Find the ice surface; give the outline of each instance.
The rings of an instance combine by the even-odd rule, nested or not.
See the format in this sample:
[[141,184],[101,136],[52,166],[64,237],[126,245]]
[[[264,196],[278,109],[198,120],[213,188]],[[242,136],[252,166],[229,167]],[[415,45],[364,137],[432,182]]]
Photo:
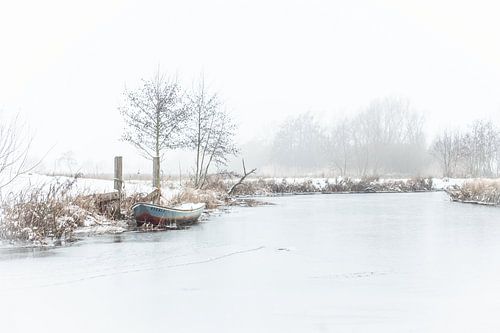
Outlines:
[[89,238],[71,246],[49,250],[0,248],[0,332],[11,332],[234,332],[500,332],[500,255],[500,209],[452,203],[444,193],[418,193],[414,194],[392,194],[324,195],[268,198],[277,205],[252,208],[236,208],[186,230],[146,233],[127,233]]

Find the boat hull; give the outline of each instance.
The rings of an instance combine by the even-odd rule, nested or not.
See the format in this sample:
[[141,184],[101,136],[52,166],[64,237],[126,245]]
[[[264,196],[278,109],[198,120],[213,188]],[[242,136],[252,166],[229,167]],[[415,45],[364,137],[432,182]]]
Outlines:
[[178,209],[145,203],[139,203],[131,207],[138,226],[145,224],[150,224],[154,226],[167,226],[174,225],[178,226],[196,223],[203,212],[205,206],[203,205],[194,209]]

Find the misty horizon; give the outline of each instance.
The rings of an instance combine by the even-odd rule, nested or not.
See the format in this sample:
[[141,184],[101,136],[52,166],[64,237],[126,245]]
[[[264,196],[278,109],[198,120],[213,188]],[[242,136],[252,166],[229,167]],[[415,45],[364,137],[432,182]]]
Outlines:
[[[120,140],[125,126],[118,110],[125,88],[134,88],[158,70],[177,77],[188,89],[202,73],[210,89],[219,94],[238,127],[236,143],[246,149],[254,142],[270,141],[283,123],[309,111],[323,124],[362,112],[374,100],[394,97],[407,99],[412,108],[424,115],[427,144],[444,128],[466,129],[475,120],[490,120],[499,126],[500,98],[496,90],[500,83],[500,48],[494,37],[500,26],[494,15],[498,6],[488,1],[477,3],[474,7],[449,1],[435,2],[408,2],[404,5],[391,1],[357,1],[346,3],[302,2],[215,2],[189,1],[164,3],[127,1],[123,2],[92,2],[77,7],[57,0],[43,3],[24,1],[1,5],[0,22],[4,43],[0,62],[1,80],[0,109],[5,119],[18,115],[35,139],[30,153],[35,161],[45,155],[40,172],[111,172],[113,156],[124,156],[124,168],[130,173],[149,172],[150,163],[139,156],[134,148]],[[172,151],[166,155],[165,173],[177,174],[180,167],[184,173],[190,172],[193,154]],[[71,170],[61,167],[60,159],[70,155],[76,162]],[[231,169],[238,169],[241,157],[253,162],[244,152],[231,163]],[[154,42],[160,37],[169,43]],[[24,13],[24,5],[33,10]]]

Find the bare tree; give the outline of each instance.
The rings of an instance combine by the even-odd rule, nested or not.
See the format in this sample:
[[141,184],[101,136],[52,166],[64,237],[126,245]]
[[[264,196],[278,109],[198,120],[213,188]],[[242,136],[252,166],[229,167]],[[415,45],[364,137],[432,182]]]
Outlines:
[[181,131],[185,125],[189,115],[186,104],[184,103],[182,90],[176,79],[162,74],[158,71],[152,79],[146,80],[142,80],[142,85],[139,89],[131,91],[125,90],[125,103],[119,109],[126,126],[122,139],[136,147],[143,156],[149,159],[157,157],[163,159],[166,150],[180,147],[181,143]]
[[195,163],[195,167],[194,184],[196,188],[202,188],[206,183],[209,170],[213,163],[218,166],[227,164],[228,157],[236,154],[238,151],[234,143],[234,137],[236,128],[231,118],[226,109],[223,109],[219,98],[216,93],[209,93],[206,88],[203,77],[189,96],[189,107],[191,115],[190,127],[187,133],[187,146],[196,152]]
[[351,165],[351,157],[353,148],[352,125],[349,119],[343,119],[334,125],[330,133],[325,139],[325,148],[327,157],[332,163],[334,168],[338,171],[339,175],[344,177],[349,173],[349,169]]
[[476,120],[470,127],[470,130],[462,137],[462,147],[463,161],[465,165],[466,172],[468,176],[477,177],[483,176],[490,177],[494,175],[496,167],[496,159],[498,147],[498,138],[499,134],[498,130],[491,121]]
[[462,156],[461,157],[462,149],[462,140],[461,135],[458,131],[452,132],[446,130],[436,138],[433,143],[431,147],[431,154],[435,156],[439,161],[441,165],[444,178],[445,177],[452,177],[456,175],[458,165]]
[[423,127],[424,122],[421,114],[412,110],[409,101],[403,98],[390,97],[372,102],[365,110],[354,117],[352,125],[354,148],[353,154],[356,161],[359,176],[372,175],[398,173],[396,174],[410,173],[414,174],[419,172],[425,163],[426,148]]
[[456,131],[453,133],[446,131],[436,138],[431,148],[431,152],[442,164],[444,176],[455,176],[459,175],[467,177],[491,177],[497,175],[500,167],[499,163],[500,149],[500,130],[490,121],[480,120],[476,120],[469,126],[468,130],[461,132]]
[[30,172],[36,168],[41,162],[41,160],[37,162],[30,162],[29,157],[29,153],[33,138],[25,134],[26,130],[23,124],[21,124],[17,116],[10,120],[2,120],[0,123],[0,190],[11,183],[20,176]]

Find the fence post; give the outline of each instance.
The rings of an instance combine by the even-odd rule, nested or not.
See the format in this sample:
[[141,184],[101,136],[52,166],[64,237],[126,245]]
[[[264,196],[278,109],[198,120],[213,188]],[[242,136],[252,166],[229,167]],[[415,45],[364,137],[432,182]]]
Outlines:
[[115,156],[114,161],[114,189],[119,191],[120,196],[121,198],[121,195],[123,184],[122,161],[122,156]]

